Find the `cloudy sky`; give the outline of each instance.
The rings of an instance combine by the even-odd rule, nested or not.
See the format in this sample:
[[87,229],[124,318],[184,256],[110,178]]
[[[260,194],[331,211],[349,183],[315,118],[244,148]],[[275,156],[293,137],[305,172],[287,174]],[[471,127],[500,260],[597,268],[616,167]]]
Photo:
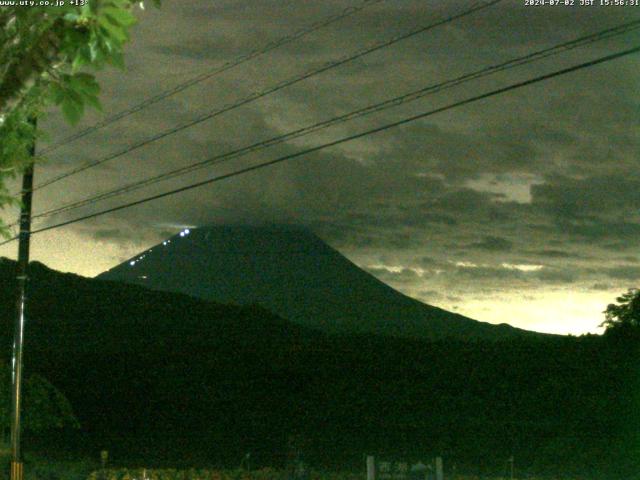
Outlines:
[[[549,332],[578,334],[597,331],[605,306],[640,279],[640,120],[640,60],[637,54],[500,95],[212,185],[35,236],[32,257],[58,269],[92,277],[186,226],[226,223],[293,223],[305,226],[363,268],[399,290],[420,300],[482,320]],[[505,1],[308,79],[36,192],[34,208],[36,213],[275,136],[566,41],[640,18],[640,7],[526,6],[524,0]],[[364,48],[466,10],[473,2],[434,0],[383,0],[335,23],[212,78],[51,153],[35,173],[37,183],[114,152],[143,139]],[[161,10],[142,10],[129,47],[126,71],[104,71],[99,76],[107,116],[359,3],[355,0],[259,0],[167,0]],[[243,157],[65,214],[35,222],[37,228],[285,155],[640,44],[637,31],[509,70]],[[54,113],[41,123],[52,143],[74,132]],[[16,243],[0,248],[0,256],[16,257]],[[91,113],[75,131],[104,117]],[[2,217],[10,221],[16,212],[5,210]]]

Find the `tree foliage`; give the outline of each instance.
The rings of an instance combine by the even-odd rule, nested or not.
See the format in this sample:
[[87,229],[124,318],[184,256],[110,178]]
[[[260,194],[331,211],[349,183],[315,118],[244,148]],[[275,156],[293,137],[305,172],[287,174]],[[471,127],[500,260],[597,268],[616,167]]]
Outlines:
[[[136,21],[133,11],[135,5],[144,5],[140,0],[88,0],[57,6],[32,6],[0,7],[0,208],[15,201],[8,193],[5,186],[6,177],[18,174],[31,160],[30,148],[37,134],[30,119],[40,116],[52,106],[59,107],[68,123],[75,124],[80,120],[87,106],[100,109],[99,86],[91,71],[100,69],[107,65],[123,68],[123,48]],[[157,7],[161,0],[152,0]],[[0,222],[0,234],[4,230]]]
[[637,334],[640,330],[640,289],[636,288],[632,288],[616,299],[617,304],[609,304],[604,312],[605,314],[605,321],[600,325],[606,327],[606,332],[610,334],[627,333],[633,333]]
[[[24,405],[22,419],[22,424],[25,430],[35,432],[69,427],[78,428],[79,424],[67,399],[60,391],[44,378],[38,375],[32,375],[24,380]],[[11,377],[10,370],[7,365],[1,365],[0,370],[0,424],[4,430],[9,427],[11,416]]]

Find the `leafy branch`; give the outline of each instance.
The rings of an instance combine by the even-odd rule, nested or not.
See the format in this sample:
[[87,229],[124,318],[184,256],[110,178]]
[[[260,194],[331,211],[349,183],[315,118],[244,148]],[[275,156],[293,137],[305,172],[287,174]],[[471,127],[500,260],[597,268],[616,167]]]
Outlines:
[[[130,34],[130,29],[137,21],[133,12],[136,5],[142,6],[141,0],[91,0],[80,6],[68,4],[56,7],[0,8],[0,208],[14,201],[6,191],[4,180],[17,174],[32,160],[28,152],[37,134],[29,120],[40,115],[53,105],[59,107],[69,124],[76,124],[81,118],[87,106],[101,110],[99,85],[91,71],[99,70],[109,65],[124,69],[123,51]],[[0,233],[6,233],[0,219]],[[161,0],[152,0],[158,8]]]

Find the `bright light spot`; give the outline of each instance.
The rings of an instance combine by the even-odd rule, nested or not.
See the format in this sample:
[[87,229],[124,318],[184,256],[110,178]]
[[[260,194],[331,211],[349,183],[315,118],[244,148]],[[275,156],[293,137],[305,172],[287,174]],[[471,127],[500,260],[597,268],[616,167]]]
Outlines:
[[167,241],[164,241],[163,244],[165,247],[167,245]]
[[376,264],[372,265],[367,266],[373,269],[380,270],[384,269],[391,273],[401,273],[406,268],[403,266],[397,266],[381,264]]
[[136,262],[134,261],[130,261],[130,266],[134,266]]
[[477,268],[480,266],[479,265],[472,262],[459,261],[455,263],[456,266],[464,268]]
[[[502,263],[499,268],[510,270],[518,270],[524,272],[529,272],[538,271],[544,268],[544,265],[524,264],[518,264]],[[495,268],[495,266],[486,264],[478,264],[471,262],[463,261],[455,262],[455,266],[463,268]]]
[[531,186],[544,183],[541,177],[533,175],[527,174],[512,175],[508,174],[499,175],[491,174],[483,174],[479,178],[467,181],[465,186],[472,189],[480,192],[497,194],[496,201],[500,202],[511,201],[519,203],[531,203]]
[[184,237],[185,235],[184,231],[181,231],[180,233],[180,237]]
[[514,264],[502,263],[501,266],[506,269],[513,270],[519,270],[525,272],[538,271],[545,267],[543,265],[521,264]]
[[190,229],[186,229],[184,230],[185,234],[189,234],[190,233]]

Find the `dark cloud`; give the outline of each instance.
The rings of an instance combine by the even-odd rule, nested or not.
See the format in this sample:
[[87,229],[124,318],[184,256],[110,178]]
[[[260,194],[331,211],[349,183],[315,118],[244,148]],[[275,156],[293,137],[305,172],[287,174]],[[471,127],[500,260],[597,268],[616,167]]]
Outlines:
[[634,266],[618,266],[604,269],[603,273],[609,278],[623,280],[640,281],[640,267]]
[[444,265],[443,261],[427,256],[423,256],[418,258],[415,262],[417,267],[422,268],[433,268]]
[[520,270],[497,267],[484,266],[472,267],[458,266],[454,272],[455,276],[463,277],[480,280],[491,280],[495,281],[523,279],[526,274]]
[[594,215],[606,215],[612,218],[622,217],[630,213],[636,214],[640,208],[640,175],[634,178],[627,175],[610,175],[598,177],[591,177],[583,179],[563,178],[555,178],[547,183],[531,186],[532,204],[548,211],[552,214],[561,218],[586,217]]
[[[66,258],[51,266],[97,275],[95,240],[115,259],[175,232],[179,226],[215,223],[292,223],[307,226],[329,243],[364,264],[402,265],[399,274],[378,268],[374,274],[407,293],[464,307],[465,299],[480,297],[498,302],[522,301],[523,292],[566,285],[595,294],[594,285],[618,285],[638,278],[633,266],[640,236],[640,176],[636,165],[640,142],[637,89],[638,58],[626,58],[449,111],[265,169],[67,228],[75,264]],[[183,166],[518,56],[626,21],[628,8],[528,8],[518,1],[504,3],[417,36],[222,115],[38,193],[34,207],[38,211]],[[342,0],[315,2],[268,0],[257,2],[183,0],[143,12],[127,53],[128,73],[105,70],[99,74],[107,116],[251,51],[352,5]],[[407,0],[381,3],[207,81],[56,151],[37,174],[43,180],[89,160],[96,160],[148,136],[194,118],[359,49],[468,8],[468,1]],[[638,33],[585,47],[482,79],[238,159],[211,167],[74,213],[52,218],[51,223],[246,167],[455,102],[468,97],[619,50],[638,37]],[[57,139],[77,131],[53,115],[41,124]],[[523,270],[512,266],[522,264],[543,268]],[[422,278],[410,268],[426,270]],[[51,236],[48,244],[61,243]]]
[[503,197],[498,194],[480,192],[472,189],[467,188],[454,190],[447,193],[436,199],[433,203],[435,207],[452,212],[458,212],[467,216],[481,213],[491,202]]
[[154,51],[169,57],[179,56],[188,59],[194,59],[201,60],[206,59],[210,61],[218,61],[223,62],[228,59],[230,54],[237,53],[238,49],[229,47],[229,42],[224,38],[217,39],[209,37],[199,39],[199,41],[188,44],[163,45],[154,47]]
[[533,273],[532,276],[538,280],[546,284],[570,284],[576,282],[576,275],[572,272],[567,270],[559,269],[546,269],[546,268],[539,271]]
[[516,143],[509,134],[498,135],[492,131],[484,131],[480,133],[459,133],[434,124],[427,123],[409,126],[395,135],[394,143],[397,154],[413,159],[417,167],[421,167],[441,174],[450,181],[458,182],[462,179],[473,178],[480,173],[496,173],[531,172],[532,159],[538,158],[537,151],[528,138]]
[[406,215],[402,216],[396,216],[397,223],[409,227],[427,227],[433,224],[439,224],[447,226],[454,226],[458,225],[458,220],[454,217],[450,215],[438,213],[432,213],[428,211],[420,211],[420,207],[415,209],[407,208],[403,209]]
[[[593,218],[561,222],[559,222],[558,227],[568,234],[581,239],[596,241],[605,242],[605,247],[614,250],[624,249],[634,245],[638,246],[638,235],[640,235],[640,222],[634,222],[622,221],[616,222],[605,219]],[[607,241],[612,238],[618,238],[620,241],[613,243]]]
[[120,230],[114,229],[107,229],[103,230],[97,230],[91,233],[96,240],[122,240],[128,237],[128,235],[124,235]]
[[423,290],[418,293],[418,294],[421,298],[428,302],[436,302],[444,298],[444,295],[440,292],[433,290]]
[[416,272],[408,268],[404,268],[399,271],[392,271],[386,268],[380,267],[367,267],[368,272],[385,282],[410,283],[415,283],[420,277]]
[[557,259],[581,258],[581,256],[575,253],[562,250],[550,249],[540,249],[542,250],[525,251],[525,253],[545,258]]
[[472,243],[468,245],[467,244],[467,248],[484,250],[496,252],[504,252],[512,250],[513,246],[513,242],[501,237],[486,236],[479,242]]

